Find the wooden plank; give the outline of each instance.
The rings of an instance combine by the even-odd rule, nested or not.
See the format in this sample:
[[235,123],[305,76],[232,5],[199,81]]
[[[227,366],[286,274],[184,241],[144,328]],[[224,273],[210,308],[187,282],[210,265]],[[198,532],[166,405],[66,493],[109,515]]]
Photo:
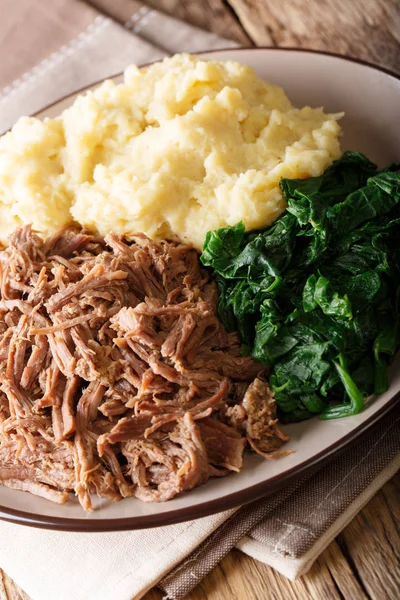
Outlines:
[[[149,0],[143,4],[156,9],[206,30],[212,31],[226,38],[235,40],[240,44],[246,46],[253,44],[238,20],[235,14],[223,0],[183,0]],[[86,0],[89,4],[104,14],[122,23],[126,22],[132,14],[138,10],[143,3],[138,0],[96,0]]]
[[252,45],[250,39],[241,25],[225,1],[223,0],[145,0],[146,4],[199,27],[216,33],[222,36],[236,41],[243,45]]
[[[336,540],[335,539],[328,547],[322,555],[317,560],[316,565],[325,564],[329,572],[330,576],[334,582],[338,590],[344,598],[350,598],[360,600],[365,600],[369,597],[365,593],[363,588],[360,584],[355,573],[342,552]],[[315,566],[303,579],[312,579],[315,575],[318,579],[318,575],[314,573]]]
[[400,530],[399,526],[400,518],[400,475],[398,474],[392,481],[387,483],[383,490],[375,496],[338,537],[338,543],[361,584],[368,595],[374,600],[387,600],[399,597],[400,585]]
[[[276,600],[297,600],[301,598],[308,598],[338,600],[342,598],[323,558],[319,560],[308,575],[294,582],[290,581],[272,568],[249,557],[234,549],[220,563],[198,586],[186,600],[243,600],[259,600],[263,598],[270,598]],[[148,597],[144,600],[156,600]],[[353,594],[352,598],[359,598]],[[364,597],[359,596],[360,600]]]
[[379,64],[400,72],[400,3],[396,0],[330,0],[329,4],[318,0],[227,0],[235,12],[252,41],[257,45],[295,46],[330,51],[349,55]]
[[5,572],[0,569],[0,600],[30,600],[27,594],[22,591]]
[[[236,551],[230,554],[237,555],[237,565],[242,569],[237,568],[234,586],[238,600],[250,597],[244,594],[242,582],[245,577],[251,585],[254,591],[251,597],[254,600],[265,597],[267,590],[270,590],[271,597],[277,600],[297,600],[300,598],[328,598],[331,600],[340,600],[340,596],[337,592],[333,581],[324,563],[317,565],[314,569],[318,575],[316,576],[302,578],[295,582],[291,582],[281,574],[269,567]],[[230,579],[229,572],[225,568],[225,576]]]

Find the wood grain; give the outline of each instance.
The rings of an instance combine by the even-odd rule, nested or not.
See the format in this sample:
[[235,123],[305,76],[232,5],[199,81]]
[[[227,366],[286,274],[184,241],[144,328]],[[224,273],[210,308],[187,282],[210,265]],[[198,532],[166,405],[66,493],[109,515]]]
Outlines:
[[226,37],[230,37],[245,45],[290,47],[294,46],[334,52],[346,54],[372,62],[400,72],[400,4],[398,0],[329,0],[282,0],[202,0],[147,0],[147,4],[203,28],[209,29]]
[[[155,8],[198,27],[214,32],[226,38],[235,40],[240,44],[244,46],[252,45],[252,42],[241,25],[235,14],[223,0],[203,0],[199,1],[163,0],[149,0],[144,3],[150,7]],[[127,21],[131,14],[137,11],[142,3],[137,0],[87,0],[87,3],[96,8],[104,14],[121,22],[121,15],[123,15],[123,21]]]
[[29,596],[23,592],[20,587],[16,585],[13,581],[5,572],[0,569],[0,600],[30,600]]
[[243,45],[250,45],[251,41],[235,15],[230,9],[226,2],[222,0],[146,0],[146,4],[154,8],[162,10],[176,17],[186,21],[201,28],[212,31],[224,37],[232,39],[237,41]]
[[397,476],[384,487],[381,493],[376,496],[368,504],[339,536],[338,542],[348,561],[356,570],[361,585],[370,598],[374,600],[394,599],[399,597],[400,593],[400,495],[400,476]]
[[332,0],[328,2],[320,0],[228,0],[229,4],[235,12],[252,41],[258,46],[267,45],[303,47],[346,54],[376,63],[400,72],[400,3],[396,0]]

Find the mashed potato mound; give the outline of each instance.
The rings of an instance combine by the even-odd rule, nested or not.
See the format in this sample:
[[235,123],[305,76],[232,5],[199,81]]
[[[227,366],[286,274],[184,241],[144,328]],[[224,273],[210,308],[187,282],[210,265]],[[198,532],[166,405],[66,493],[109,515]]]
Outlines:
[[320,175],[332,161],[340,156],[338,115],[326,114],[319,108],[294,108],[281,88],[261,80],[250,67],[234,62],[207,61],[188,55],[177,55],[142,70],[132,66],[125,71],[124,83],[117,85],[110,81],[76,99],[71,107],[54,119],[21,118],[9,133],[0,138],[0,241],[5,243],[9,233],[18,226],[29,223],[43,236],[74,220],[104,235],[112,230],[118,233],[143,232],[154,239],[174,235],[200,250],[207,231],[243,220],[249,230],[271,224],[284,211],[285,205],[279,186],[281,177],[300,178]]

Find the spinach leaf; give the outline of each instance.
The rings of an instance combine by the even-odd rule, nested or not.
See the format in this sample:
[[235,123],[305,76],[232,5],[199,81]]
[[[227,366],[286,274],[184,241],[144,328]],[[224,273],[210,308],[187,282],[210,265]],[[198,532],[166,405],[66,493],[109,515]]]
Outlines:
[[283,179],[280,184],[288,209],[271,227],[247,233],[243,223],[209,232],[206,238],[201,259],[202,263],[213,270],[218,288],[218,310],[220,318],[229,331],[238,330],[245,351],[251,351],[254,358],[270,368],[270,384],[275,393],[280,418],[285,422],[302,420],[318,413],[325,419],[351,415],[362,410],[365,396],[374,392],[380,393],[387,389],[387,368],[399,346],[400,246],[400,165],[392,164],[381,171],[359,152],[345,152],[342,158],[331,165],[320,177],[293,180]]
[[212,265],[215,271],[223,273],[225,269],[229,268],[231,259],[235,257],[246,244],[245,237],[245,226],[243,222],[240,222],[233,227],[222,228],[214,231],[209,231],[206,235],[201,260],[204,265]]
[[352,319],[352,308],[347,294],[343,294],[342,298],[338,292],[332,290],[330,282],[327,278],[319,275],[318,279],[313,273],[307,280],[303,292],[303,307],[306,312],[310,312],[319,306],[324,314],[348,319]]
[[339,363],[335,361],[334,365],[338,373],[340,379],[345,389],[347,397],[349,398],[350,402],[328,407],[322,413],[320,418],[324,419],[338,418],[342,417],[349,416],[359,413],[364,407],[364,398],[350,374],[346,366],[344,357],[340,354],[339,359]]

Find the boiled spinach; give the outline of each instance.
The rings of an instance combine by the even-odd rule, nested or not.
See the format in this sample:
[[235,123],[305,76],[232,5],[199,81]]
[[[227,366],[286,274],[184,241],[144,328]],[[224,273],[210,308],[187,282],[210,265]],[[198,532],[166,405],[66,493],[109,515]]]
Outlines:
[[356,414],[363,408],[365,395],[384,392],[388,388],[387,368],[399,346],[400,248],[400,167],[393,164],[381,171],[361,153],[347,152],[319,177],[300,180],[282,179],[280,184],[288,209],[274,224],[260,231],[247,232],[243,223],[209,232],[206,237],[200,261],[213,270],[219,291],[218,314],[228,331],[239,330],[244,354],[251,351],[255,359],[270,367],[270,384],[274,392],[281,420],[286,422],[303,420],[317,414],[326,419]]

